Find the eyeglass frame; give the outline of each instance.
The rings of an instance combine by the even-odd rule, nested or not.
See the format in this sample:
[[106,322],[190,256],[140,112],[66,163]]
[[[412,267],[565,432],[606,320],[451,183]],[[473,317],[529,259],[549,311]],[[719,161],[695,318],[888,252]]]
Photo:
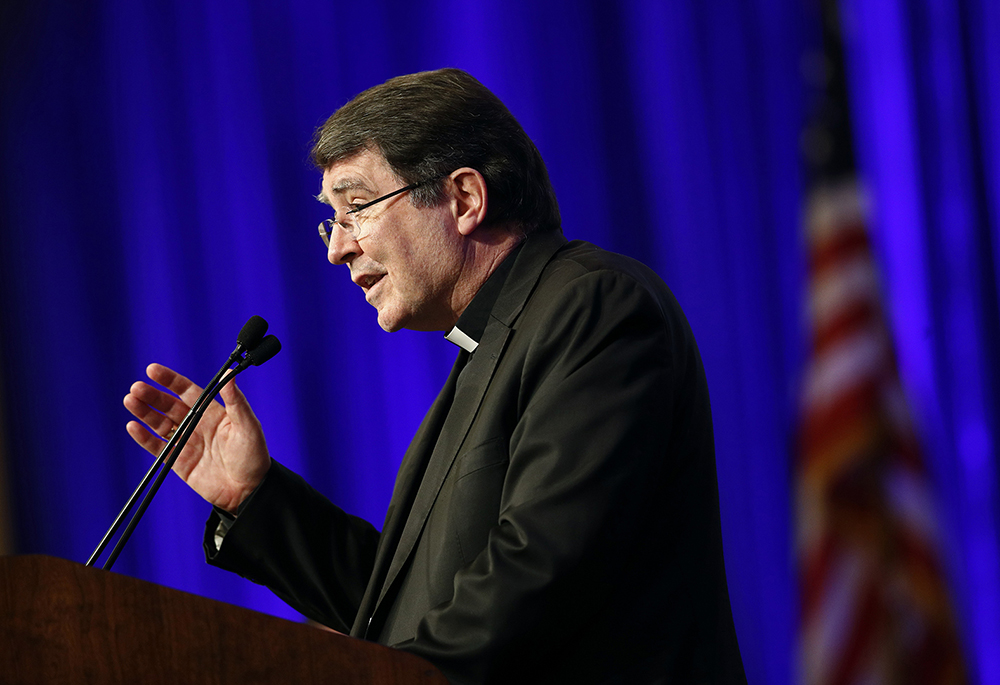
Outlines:
[[[442,178],[444,176],[422,181],[408,185],[359,206],[344,213],[347,215],[356,214],[372,206],[403,193],[417,188]],[[342,224],[336,220],[336,208],[333,217],[321,221],[318,227],[320,236],[327,248],[330,246],[330,237],[333,231],[329,224],[336,224],[343,231],[350,235],[353,240],[358,240],[360,236],[360,223],[357,223],[358,229],[357,234],[349,230]],[[329,226],[329,230],[325,230]]]

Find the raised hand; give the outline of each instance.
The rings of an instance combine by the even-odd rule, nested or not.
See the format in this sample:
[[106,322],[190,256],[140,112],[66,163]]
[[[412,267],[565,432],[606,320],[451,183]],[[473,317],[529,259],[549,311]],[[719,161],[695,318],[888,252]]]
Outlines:
[[[222,390],[220,395],[226,405],[213,401],[173,467],[174,471],[193,489],[207,501],[228,511],[235,512],[239,504],[259,485],[270,466],[270,459],[262,429],[242,392],[231,381]],[[171,432],[180,424],[199,395],[202,389],[185,377],[162,365],[150,364],[145,371],[151,380],[170,391],[166,392],[143,381],[134,382],[124,400],[124,405],[139,421],[129,421],[126,427],[128,433],[137,443],[152,454],[158,455]]]

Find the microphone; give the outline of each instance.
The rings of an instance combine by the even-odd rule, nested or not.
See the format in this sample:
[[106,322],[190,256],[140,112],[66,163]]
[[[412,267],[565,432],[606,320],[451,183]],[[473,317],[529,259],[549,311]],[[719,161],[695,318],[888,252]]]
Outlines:
[[237,338],[237,351],[252,350],[258,346],[262,340],[268,328],[268,323],[260,316],[254,315],[243,326]]
[[[265,335],[269,324],[262,317],[254,315],[245,323],[237,338],[237,345],[227,361],[202,392],[112,524],[85,565],[92,566],[106,547],[139,496],[146,488],[154,474],[163,466],[130,522],[104,565],[104,570],[110,570],[133,531],[192,434],[205,411],[224,386],[251,365],[258,366],[273,358],[281,349],[280,341],[273,335]],[[238,359],[240,364],[232,368]],[[230,370],[229,376],[222,377]]]
[[281,349],[281,344],[277,337],[273,335],[268,335],[261,340],[253,349],[247,352],[244,359],[237,368],[235,372],[239,373],[250,365],[259,366],[274,357]]

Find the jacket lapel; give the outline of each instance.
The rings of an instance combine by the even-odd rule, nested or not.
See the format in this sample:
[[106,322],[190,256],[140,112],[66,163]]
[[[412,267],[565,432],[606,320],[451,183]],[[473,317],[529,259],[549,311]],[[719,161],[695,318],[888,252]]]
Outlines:
[[457,380],[468,358],[467,352],[461,350],[442,389],[424,418],[408,448],[401,463],[380,538],[372,575],[361,602],[351,635],[363,637],[366,631],[369,618],[372,614],[389,564],[393,557],[409,511],[432,451],[453,403]]
[[[505,349],[515,320],[537,284],[544,267],[566,240],[561,234],[529,235],[505,283],[479,345],[463,370],[456,365],[443,391],[422,424],[404,460],[391,505],[393,509],[386,523],[372,580],[366,592],[359,618],[372,615],[378,610],[413,550],[435,501],[477,413]],[[366,611],[375,587],[380,587],[373,612]],[[391,560],[383,581],[379,582],[381,571],[390,553]],[[400,530],[398,545],[394,544],[394,537],[386,539],[386,534]],[[412,507],[406,506],[411,499],[399,499],[403,493],[412,493]],[[449,401],[442,401],[450,388]],[[460,384],[456,370],[462,374]]]

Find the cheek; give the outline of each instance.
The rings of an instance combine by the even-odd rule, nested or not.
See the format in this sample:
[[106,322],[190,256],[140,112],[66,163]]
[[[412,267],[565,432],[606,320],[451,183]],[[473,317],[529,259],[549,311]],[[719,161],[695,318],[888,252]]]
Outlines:
[[430,254],[422,255],[414,251],[405,251],[401,249],[390,264],[386,265],[394,291],[404,296],[414,297],[433,291],[438,280],[438,272],[440,264],[436,255]]
[[414,264],[415,269],[420,272],[425,289],[435,291],[452,288],[461,272],[461,256],[443,248],[429,251],[420,262]]
[[462,256],[459,248],[444,229],[433,223],[424,223],[417,227],[397,226],[395,231],[370,236],[368,243],[364,246],[366,256],[382,265],[388,274],[390,288],[385,290],[395,304],[403,306],[418,306],[447,297],[449,292],[454,286],[461,272]]

